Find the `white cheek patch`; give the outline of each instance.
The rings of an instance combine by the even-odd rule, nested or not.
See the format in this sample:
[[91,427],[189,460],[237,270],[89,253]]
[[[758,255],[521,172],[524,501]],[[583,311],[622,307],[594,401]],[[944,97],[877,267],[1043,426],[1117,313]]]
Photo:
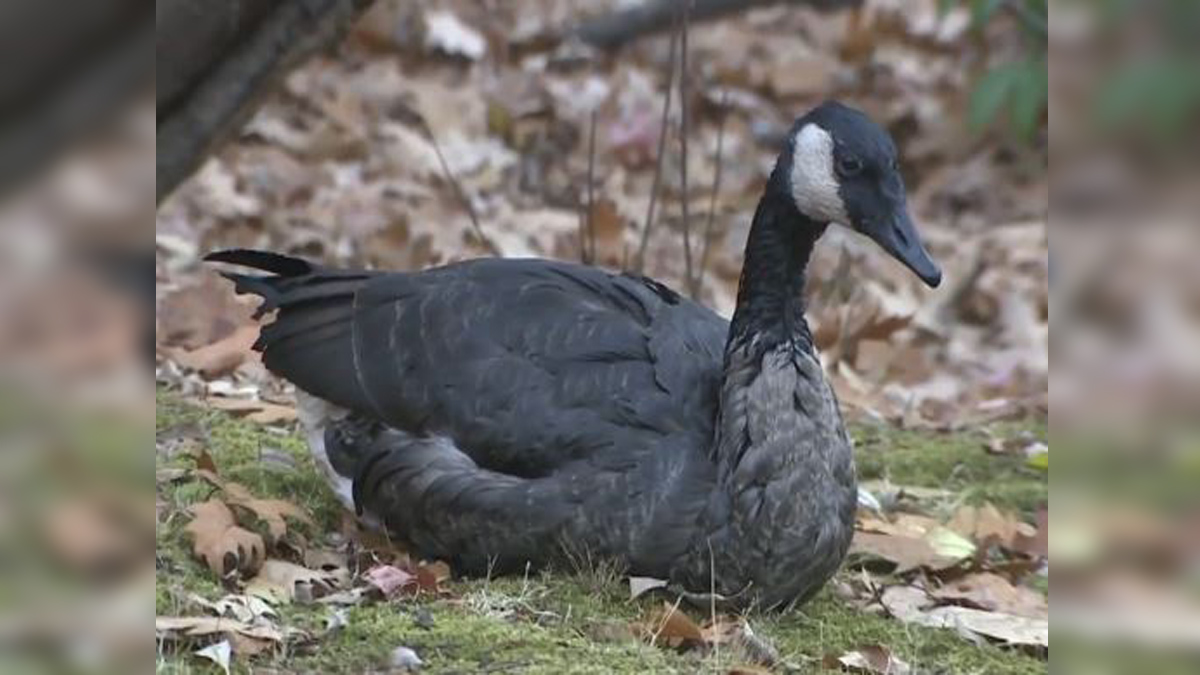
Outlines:
[[839,184],[834,169],[834,142],[832,136],[817,124],[808,123],[793,138],[793,160],[791,172],[791,186],[795,203],[802,214],[823,223],[837,223],[848,227],[851,223],[839,193]]

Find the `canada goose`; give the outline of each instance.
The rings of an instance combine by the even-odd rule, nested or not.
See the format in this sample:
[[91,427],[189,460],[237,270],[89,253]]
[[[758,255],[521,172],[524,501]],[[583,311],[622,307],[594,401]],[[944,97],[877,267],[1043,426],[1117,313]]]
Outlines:
[[617,559],[631,574],[663,578],[696,597],[714,591],[728,606],[778,607],[810,598],[840,566],[851,539],[857,495],[851,445],[834,394],[824,376],[804,314],[805,270],[815,243],[830,223],[847,226],[871,238],[933,288],[942,274],[924,248],[908,213],[893,141],[863,113],[836,102],[826,102],[795,121],[757,207],[746,247],[735,312],[731,322],[651,279],[541,259],[477,259],[413,273],[329,269],[278,254],[246,250],[213,252],[206,260],[249,266],[274,276],[227,274],[239,292],[262,296],[261,312],[279,310],[256,344],[270,370],[297,385],[312,451],[343,499],[425,557],[445,559],[463,575],[500,574],[579,557]]

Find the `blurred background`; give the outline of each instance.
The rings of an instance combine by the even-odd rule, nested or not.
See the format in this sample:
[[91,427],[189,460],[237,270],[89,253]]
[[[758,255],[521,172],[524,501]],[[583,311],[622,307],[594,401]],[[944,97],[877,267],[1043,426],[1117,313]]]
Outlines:
[[[1054,400],[1056,619],[1064,667],[1136,673],[1166,652],[1185,667],[1200,657],[1200,404],[1200,229],[1197,222],[1200,3],[1177,0],[928,0],[694,1],[684,32],[673,3],[660,1],[443,0],[158,2],[156,56],[150,55],[148,2],[10,2],[0,27],[0,231],[0,559],[0,637],[14,660],[51,653],[67,665],[148,665],[150,413],[157,387],[254,414],[289,398],[248,354],[250,311],[198,261],[205,252],[227,246],[265,247],[334,264],[413,269],[484,255],[557,257],[646,273],[728,314],[732,309],[742,247],[760,189],[791,120],[822,100],[834,97],[862,108],[890,131],[898,143],[912,211],[947,281],[931,293],[863,239],[834,228],[822,241],[810,274],[810,316],[828,372],[849,417],[939,433],[1013,419],[1047,419]],[[1049,337],[1051,295],[1059,329]],[[1118,659],[1095,645],[1119,645]]]

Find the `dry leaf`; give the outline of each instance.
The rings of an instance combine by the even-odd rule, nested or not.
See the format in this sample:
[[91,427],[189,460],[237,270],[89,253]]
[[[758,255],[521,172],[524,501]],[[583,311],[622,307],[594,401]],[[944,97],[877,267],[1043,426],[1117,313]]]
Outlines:
[[418,582],[415,576],[397,567],[389,565],[380,565],[369,570],[363,575],[363,579],[372,586],[380,591],[385,598],[390,597],[407,587],[416,587]]
[[679,647],[689,643],[698,644],[704,640],[704,635],[700,627],[688,616],[670,603],[664,602],[661,607],[654,609],[641,623],[643,633],[652,644],[660,643],[673,648]]
[[277,602],[289,602],[295,600],[305,603],[328,594],[338,587],[340,581],[337,575],[322,571],[313,570],[284,560],[270,559],[264,562],[258,574],[246,583],[246,593]]
[[911,666],[897,657],[886,647],[876,644],[863,646],[838,656],[828,654],[823,661],[825,669],[842,670],[858,673],[864,673],[872,675],[907,675],[912,672]]
[[630,594],[630,599],[635,599],[648,592],[654,589],[665,588],[667,584],[667,580],[648,577],[638,577],[634,576],[629,578]]
[[282,405],[255,399],[247,399],[220,397],[209,397],[206,402],[213,407],[262,425],[278,424],[295,421],[298,413],[294,407]]
[[197,371],[204,377],[210,379],[222,376],[232,372],[249,358],[253,357],[254,353],[251,347],[258,338],[259,328],[254,325],[245,325],[238,328],[228,336],[210,344],[191,350],[177,349],[170,352],[173,359],[186,368]]
[[200,283],[169,293],[160,302],[157,314],[159,342],[163,346],[180,346],[190,350],[212,344],[229,336],[241,327],[251,324],[251,310],[232,294],[230,284],[214,275],[204,275]]
[[273,499],[261,499],[253,496],[247,488],[235,482],[225,480],[212,472],[204,470],[197,470],[197,474],[222,491],[228,504],[248,509],[267,525],[269,538],[272,543],[282,540],[288,533],[286,518],[291,518],[315,527],[315,523],[305,511],[296,505],[285,500]]
[[222,501],[214,499],[189,507],[194,519],[184,529],[193,540],[193,553],[204,560],[210,569],[223,579],[238,572],[244,578],[254,574],[261,566],[265,558],[265,544],[259,535],[239,527],[231,510]]
[[1023,522],[1014,514],[1001,511],[988,502],[981,507],[967,506],[960,507],[947,526],[951,529],[983,546],[997,544],[1012,550],[1018,538],[1033,538],[1038,531],[1033,526]]
[[1041,593],[1023,586],[1015,586],[1003,577],[990,573],[979,573],[969,575],[945,584],[942,588],[932,591],[930,595],[942,602],[967,606],[982,610],[993,611],[1034,618],[1048,618],[1048,609],[1046,599]]
[[177,639],[192,637],[204,637],[219,634],[230,636],[237,634],[250,638],[278,643],[283,641],[283,634],[275,627],[262,624],[254,625],[228,618],[214,617],[155,617],[155,632],[160,635]]
[[228,675],[230,672],[230,662],[232,654],[232,648],[228,640],[223,640],[193,652],[198,656],[211,660]]
[[901,574],[919,568],[925,568],[936,571],[946,569],[956,565],[963,559],[939,554],[932,544],[925,538],[891,535],[867,532],[855,532],[849,553],[876,557],[896,564],[895,574]]
[[451,569],[445,562],[439,561],[435,561],[430,563],[422,563],[417,566],[415,571],[419,588],[424,591],[433,592],[438,592],[441,582],[451,578]]
[[902,621],[932,627],[953,629],[968,638],[980,636],[1008,644],[1039,647],[1049,647],[1049,629],[1048,620],[1025,617],[998,612],[992,612],[957,606],[946,606],[927,609],[933,602],[923,590],[909,586],[896,586],[885,589],[880,602],[894,617]]

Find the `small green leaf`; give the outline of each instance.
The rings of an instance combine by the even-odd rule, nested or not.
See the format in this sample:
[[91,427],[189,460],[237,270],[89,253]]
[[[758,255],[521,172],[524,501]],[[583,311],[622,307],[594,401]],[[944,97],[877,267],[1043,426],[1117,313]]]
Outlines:
[[1021,77],[1021,63],[1010,63],[998,67],[988,72],[975,86],[972,92],[968,112],[968,121],[973,130],[981,130],[994,122],[1017,79]]
[[1012,87],[1010,107],[1010,121],[1017,136],[1024,140],[1030,140],[1036,131],[1048,100],[1048,77],[1046,60],[1041,59],[1032,59],[1025,64],[1020,76],[1016,78]]

